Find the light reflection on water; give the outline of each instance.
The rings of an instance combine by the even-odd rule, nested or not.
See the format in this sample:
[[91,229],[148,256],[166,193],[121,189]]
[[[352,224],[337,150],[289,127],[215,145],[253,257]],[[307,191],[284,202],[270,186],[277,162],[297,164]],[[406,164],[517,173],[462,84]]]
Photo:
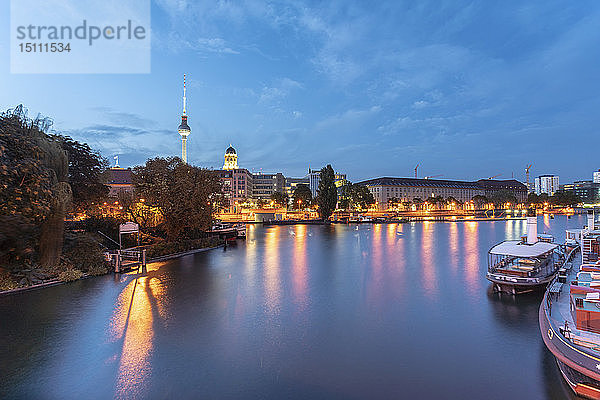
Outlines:
[[422,284],[428,298],[434,299],[437,289],[436,261],[434,259],[434,248],[435,244],[434,235],[434,222],[426,221],[422,223],[421,250],[421,255],[423,271],[422,278]]
[[[321,398],[563,398],[564,392],[553,363],[549,361],[539,335],[536,318],[539,299],[533,297],[513,298],[488,295],[489,284],[485,278],[487,250],[501,240],[518,238],[525,230],[525,221],[513,221],[314,226],[248,226],[247,241],[228,247],[150,266],[147,275],[97,278],[0,299],[0,320],[15,322],[0,325],[0,339],[12,344],[0,347],[0,398]],[[566,228],[583,225],[579,217],[538,220],[561,241]]]

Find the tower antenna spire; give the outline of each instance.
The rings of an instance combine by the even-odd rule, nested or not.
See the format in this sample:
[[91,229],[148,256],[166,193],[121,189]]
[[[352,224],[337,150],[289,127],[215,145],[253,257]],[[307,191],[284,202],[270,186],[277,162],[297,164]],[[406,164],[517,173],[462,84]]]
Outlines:
[[181,118],[181,123],[178,128],[178,132],[181,136],[182,154],[181,158],[184,163],[187,163],[187,138],[191,132],[190,128],[187,121],[188,118],[186,114],[186,84],[185,80],[186,74],[184,74],[183,85],[183,112]]
[[186,74],[184,74],[183,77],[183,115],[186,115]]

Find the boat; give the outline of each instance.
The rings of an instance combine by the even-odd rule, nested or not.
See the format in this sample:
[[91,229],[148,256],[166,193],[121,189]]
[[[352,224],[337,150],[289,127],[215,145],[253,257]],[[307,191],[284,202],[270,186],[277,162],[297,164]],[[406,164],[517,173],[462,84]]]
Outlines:
[[217,236],[222,239],[228,241],[235,241],[238,237],[239,233],[238,229],[233,226],[232,224],[219,221],[216,221],[213,225],[211,230],[206,233],[211,234],[209,235]]
[[503,241],[490,249],[488,253],[488,270],[486,276],[493,285],[495,291],[514,294],[526,293],[545,288],[565,262],[565,245],[557,244],[551,235],[544,234],[537,236],[537,218],[534,211],[530,210],[527,220],[527,235],[518,240]]
[[592,214],[588,219],[588,224],[582,233],[580,246],[573,246],[567,258],[572,260],[574,253],[581,251],[581,256],[573,263],[569,262],[552,282],[546,291],[539,309],[539,318],[540,332],[547,348],[554,356],[564,380],[577,395],[587,398],[600,400],[600,232]]
[[246,224],[242,223],[241,223],[233,225],[233,228],[236,229],[238,239],[245,239],[246,237]]

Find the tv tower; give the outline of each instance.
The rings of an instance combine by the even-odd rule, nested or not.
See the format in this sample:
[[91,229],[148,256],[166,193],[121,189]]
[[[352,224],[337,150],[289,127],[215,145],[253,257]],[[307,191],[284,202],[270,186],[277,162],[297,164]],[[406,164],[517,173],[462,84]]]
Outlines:
[[183,112],[181,118],[181,123],[178,128],[178,132],[181,137],[182,149],[182,153],[181,157],[184,163],[187,163],[187,137],[192,132],[187,122],[186,107],[186,92],[185,73],[183,79]]

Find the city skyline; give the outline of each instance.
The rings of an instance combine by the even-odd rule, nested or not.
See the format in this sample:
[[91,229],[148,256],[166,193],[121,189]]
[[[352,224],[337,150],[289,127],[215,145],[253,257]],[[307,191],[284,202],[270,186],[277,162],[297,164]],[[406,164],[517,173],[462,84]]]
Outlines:
[[[0,74],[0,102],[5,110],[23,103],[33,115],[40,113],[55,120],[55,129],[91,145],[109,159],[119,153],[123,165],[142,164],[148,157],[180,155],[181,142],[177,130],[181,112],[181,76],[188,73],[188,111],[192,133],[188,142],[189,163],[218,170],[226,147],[231,142],[240,154],[240,166],[253,171],[283,172],[287,176],[302,176],[308,168],[319,168],[329,163],[355,181],[381,176],[412,176],[414,166],[420,162],[419,176],[443,175],[442,179],[477,179],[502,174],[497,179],[525,179],[525,167],[532,163],[531,176],[558,174],[562,183],[589,178],[600,167],[577,151],[578,142],[590,147],[600,144],[595,128],[598,123],[598,83],[592,77],[599,64],[597,23],[600,19],[600,6],[591,2],[575,6],[554,2],[538,2],[525,6],[422,3],[415,7],[387,3],[368,8],[340,3],[320,7],[288,3],[267,6],[255,3],[200,5],[179,1],[152,1],[152,74],[143,75],[9,75],[7,64]],[[8,23],[8,4],[0,9],[0,20]],[[0,54],[8,61],[8,45],[0,43]]]

